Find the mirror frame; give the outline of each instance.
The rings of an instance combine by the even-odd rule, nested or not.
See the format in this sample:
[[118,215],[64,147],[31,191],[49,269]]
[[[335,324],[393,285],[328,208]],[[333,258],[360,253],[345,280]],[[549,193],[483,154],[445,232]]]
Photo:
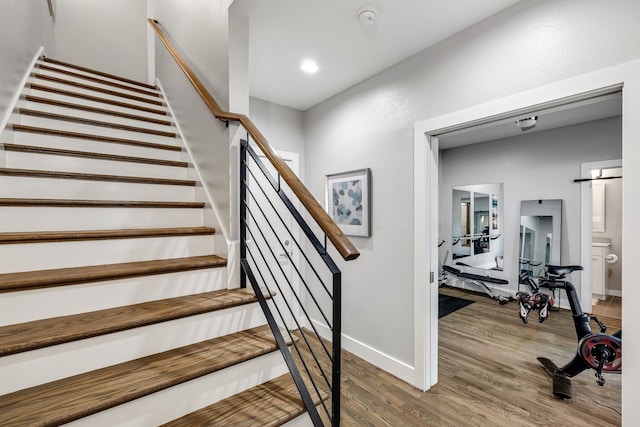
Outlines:
[[[552,199],[544,200],[540,199],[538,200],[522,200],[520,204],[520,216],[518,236],[521,236],[522,225],[522,217],[535,216],[541,217],[543,216],[552,218],[552,231],[551,252],[548,264],[555,265],[561,265],[562,231],[563,199]],[[519,237],[517,264],[517,268],[518,274],[521,270],[520,265],[520,258],[522,247],[522,243]],[[541,260],[542,263],[539,268],[542,269],[546,263],[546,260]]]
[[[454,185],[451,190],[452,198],[450,214],[452,219],[450,235],[452,239],[451,244],[452,260],[453,264],[485,270],[503,271],[504,265],[504,183],[489,183],[488,184]],[[489,240],[488,251],[475,253],[474,248],[476,242],[472,239],[476,238],[475,227],[475,206],[476,194],[481,194],[489,199],[487,205],[488,213],[489,234],[485,239]],[[461,229],[461,219],[459,201],[461,197],[455,198],[456,191],[466,192],[471,203],[471,232],[468,239],[463,239],[461,234],[456,234],[457,229]],[[465,255],[454,257],[455,245],[461,245],[465,241],[470,241],[469,255]]]

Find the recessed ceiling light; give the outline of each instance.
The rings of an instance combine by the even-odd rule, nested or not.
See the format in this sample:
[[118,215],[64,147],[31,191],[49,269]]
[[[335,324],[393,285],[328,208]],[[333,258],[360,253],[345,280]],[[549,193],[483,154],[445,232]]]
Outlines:
[[301,68],[302,70],[308,73],[313,73],[318,72],[319,68],[315,61],[309,59],[302,61]]

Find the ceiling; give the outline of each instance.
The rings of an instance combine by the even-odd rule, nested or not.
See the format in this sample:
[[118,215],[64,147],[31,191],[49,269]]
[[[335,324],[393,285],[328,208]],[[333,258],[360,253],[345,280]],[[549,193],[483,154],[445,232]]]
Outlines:
[[[249,17],[249,66],[250,96],[304,111],[321,102],[476,23],[518,2],[517,0],[270,0],[235,0],[230,9],[231,13]],[[374,24],[361,24],[358,19],[359,12],[370,7],[377,12]],[[315,59],[320,69],[314,74],[306,74],[300,70],[301,61],[308,58]]]
[[[249,69],[250,95],[263,100],[304,111],[360,82],[520,1],[518,0],[267,0],[234,0],[229,13],[249,17]],[[537,107],[504,116],[445,130],[439,137],[441,149],[533,133],[604,118],[622,115],[621,92],[603,94],[556,105]],[[515,126],[515,119],[538,115],[537,126],[524,132]],[[310,58],[316,60],[320,69],[316,74],[305,74],[300,68],[301,61]],[[357,15],[366,8],[376,10],[375,24],[360,23]]]

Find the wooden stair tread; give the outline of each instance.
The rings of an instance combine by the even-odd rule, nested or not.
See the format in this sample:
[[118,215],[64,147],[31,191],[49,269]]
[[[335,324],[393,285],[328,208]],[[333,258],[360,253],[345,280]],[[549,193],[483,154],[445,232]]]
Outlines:
[[27,84],[31,89],[43,91],[65,96],[78,98],[90,101],[126,108],[142,111],[154,114],[162,115],[166,116],[168,114],[165,110],[152,107],[143,106],[110,99],[103,98],[71,91],[39,84],[35,82],[31,82]]
[[[306,412],[303,402],[291,375],[287,373],[272,380],[249,389],[202,409],[191,413],[165,424],[161,427],[177,427],[190,426],[207,427],[212,426],[251,426],[272,427],[280,426]],[[316,405],[320,404],[320,397],[313,400]],[[323,392],[322,400],[327,399],[328,395]]]
[[57,59],[44,56],[45,57],[40,58],[44,61],[63,66],[86,72],[117,80],[126,82],[151,89],[156,89],[156,86],[143,82],[142,82],[116,75],[93,69],[62,61]]
[[59,207],[77,207],[100,208],[176,208],[199,209],[206,207],[204,202],[179,202],[157,201],[133,201],[111,200],[84,200],[62,199],[45,199],[23,198],[0,198],[0,206],[4,206]]
[[135,183],[146,184],[185,186],[192,187],[196,185],[196,181],[190,180],[170,179],[112,175],[81,173],[52,171],[6,168],[0,168],[0,175],[9,176],[16,176],[32,178],[66,179],[77,180],[103,181],[116,182]]
[[84,74],[78,73],[62,68],[53,67],[43,63],[38,63],[37,66],[39,69],[62,74],[75,78],[87,80],[92,82],[111,86],[151,96],[159,97],[160,95],[158,91],[153,89],[145,89],[141,87],[135,87],[128,85],[122,84],[101,78],[94,77]]
[[147,261],[143,261],[114,264],[64,268],[0,274],[0,293],[50,287],[72,285],[93,282],[162,274],[211,268],[225,267],[227,263],[226,259],[213,255]]
[[132,132],[144,133],[171,138],[175,138],[177,134],[171,131],[164,131],[153,129],[132,126],[111,122],[84,118],[42,111],[23,108],[18,109],[20,114],[29,116],[82,124],[103,127]]
[[274,351],[278,348],[268,327],[263,326],[149,356],[8,394],[0,397],[0,412],[6,425],[19,426],[45,426],[60,425],[202,376]]
[[0,327],[0,356],[18,353],[136,328],[252,303],[257,301],[254,293],[246,289],[225,289],[154,301],[78,314],[56,317]]
[[122,92],[103,88],[87,84],[80,83],[74,81],[47,75],[35,72],[33,75],[36,79],[64,85],[86,90],[92,91],[112,96],[119,97],[143,103],[159,106],[163,106],[163,101],[159,100],[155,100]]
[[109,143],[127,145],[178,152],[182,150],[180,146],[155,143],[107,136],[90,134],[61,130],[31,126],[19,124],[12,124],[12,129],[16,132],[23,132],[79,139],[83,139]]
[[186,236],[209,235],[215,234],[215,229],[208,227],[182,227],[178,228],[162,228],[140,229],[98,230],[68,231],[49,231],[27,232],[8,232],[0,233],[0,244],[32,243],[89,240],[123,239]]
[[45,104],[50,105],[95,113],[120,117],[132,120],[142,121],[162,125],[171,126],[172,122],[168,120],[157,119],[150,117],[132,114],[101,108],[93,107],[86,105],[73,103],[31,95],[26,95],[25,100],[29,102]]
[[104,160],[115,161],[149,164],[164,166],[188,168],[189,164],[187,162],[141,157],[125,156],[113,154],[100,153],[71,150],[43,147],[4,143],[4,147],[5,151],[22,152],[26,153],[56,155],[64,156],[88,158]]

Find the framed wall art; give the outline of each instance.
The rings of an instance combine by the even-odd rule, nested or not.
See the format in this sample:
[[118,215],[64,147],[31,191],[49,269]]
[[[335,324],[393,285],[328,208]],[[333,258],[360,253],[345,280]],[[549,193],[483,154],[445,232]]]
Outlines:
[[371,233],[371,172],[368,168],[346,172],[326,175],[326,208],[329,215],[341,229],[345,235],[352,236],[369,237]]

